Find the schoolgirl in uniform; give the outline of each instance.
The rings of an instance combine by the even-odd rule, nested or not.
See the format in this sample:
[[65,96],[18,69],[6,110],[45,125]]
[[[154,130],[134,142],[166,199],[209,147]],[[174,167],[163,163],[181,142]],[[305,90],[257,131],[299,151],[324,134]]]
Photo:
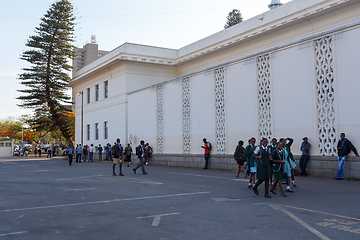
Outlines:
[[259,195],[257,188],[261,183],[265,181],[265,194],[264,196],[268,198],[272,198],[271,197],[268,193],[269,189],[269,180],[271,173],[271,151],[270,147],[267,146],[268,142],[268,141],[265,137],[262,141],[262,145],[256,148],[254,152],[253,156],[258,159],[257,164],[258,164],[257,169],[257,176],[258,180],[254,187],[253,188],[254,194]]
[[[294,161],[291,158],[292,154],[290,148],[293,142],[293,139],[289,138],[283,139],[285,138],[281,138],[280,141],[284,147],[283,148],[285,155],[284,174],[287,181],[286,192],[295,192],[291,189],[290,184],[290,179],[292,175],[292,171],[291,170],[292,168],[295,169],[294,165],[296,166]],[[286,142],[289,141],[288,143]]]
[[245,151],[245,155],[247,159],[247,163],[249,168],[250,168],[250,178],[248,188],[253,188],[254,185],[255,187],[255,174],[257,170],[257,165],[255,159],[254,155],[253,157],[254,150],[256,149],[255,145],[256,141],[255,137],[248,140],[249,144],[246,148]]
[[284,145],[280,142],[278,143],[277,144],[277,149],[273,150],[272,155],[272,163],[274,179],[274,182],[270,190],[273,194],[276,194],[276,192],[274,191],[277,184],[279,184],[279,188],[282,194],[280,196],[287,197],[284,193],[282,185],[283,173],[283,167],[286,161],[284,160],[285,158],[285,154],[283,150],[282,152],[283,146]]

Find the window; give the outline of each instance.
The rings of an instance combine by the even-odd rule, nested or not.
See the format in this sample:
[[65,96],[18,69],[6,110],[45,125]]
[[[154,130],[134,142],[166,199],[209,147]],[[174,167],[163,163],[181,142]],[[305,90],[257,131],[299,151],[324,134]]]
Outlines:
[[90,88],[87,88],[87,102],[89,105],[90,101]]
[[0,143],[0,147],[4,147],[4,143]]
[[95,140],[98,140],[99,136],[99,130],[98,125],[100,124],[96,123],[95,124]]
[[5,147],[11,147],[11,143],[10,142],[6,142],[8,143],[5,143]]
[[106,120],[104,123],[104,139],[108,139],[108,123]]
[[108,98],[108,81],[105,81],[105,85],[104,90],[105,91],[104,94],[105,98]]
[[89,142],[90,138],[90,124],[88,124],[87,127],[87,139]]
[[99,99],[99,85],[97,85],[99,84],[95,85],[95,92],[96,90],[95,95],[95,101],[98,101]]

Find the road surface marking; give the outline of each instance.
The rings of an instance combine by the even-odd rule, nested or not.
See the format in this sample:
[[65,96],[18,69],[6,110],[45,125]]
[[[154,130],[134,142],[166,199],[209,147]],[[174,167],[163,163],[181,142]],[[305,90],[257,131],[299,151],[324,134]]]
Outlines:
[[204,177],[210,178],[223,179],[229,180],[242,181],[247,181],[249,180],[243,179],[235,179],[223,177],[211,176],[206,175],[194,174],[181,173],[177,172],[168,172],[172,174],[185,175],[189,176]]
[[20,232],[16,232],[4,234],[0,234],[0,237],[12,235],[15,235],[27,233],[27,231],[22,231]]
[[278,210],[280,209],[271,203],[255,203],[251,205],[267,205],[274,209],[274,210]]
[[78,206],[85,205],[98,204],[115,202],[130,201],[136,200],[153,199],[163,198],[172,197],[188,196],[195,195],[208,194],[211,192],[196,192],[194,193],[184,193],[178,194],[164,195],[158,196],[140,197],[136,198],[120,199],[105,200],[101,201],[87,202],[68,204],[66,204],[47,206],[43,206],[26,208],[12,209],[4,210],[0,210],[0,213],[10,212],[21,211],[33,210],[42,209],[56,208],[65,207]]
[[66,192],[73,191],[82,191],[89,190],[93,190],[96,188],[90,188],[76,189],[62,188],[57,188]]
[[277,205],[278,208],[286,214],[292,218],[304,227],[317,236],[321,239],[324,240],[329,240],[331,239],[324,235],[320,232],[312,227],[311,226],[300,219],[285,209],[281,207],[279,206],[281,205]]
[[226,198],[216,197],[212,197],[209,199],[211,199],[218,202],[227,202],[236,201],[240,201],[241,199]]
[[103,177],[107,175],[91,175],[93,176],[88,176],[74,177],[65,178],[59,179],[54,179],[59,181],[68,180],[75,179],[88,178],[99,177]]
[[349,217],[336,214],[333,214],[319,211],[313,210],[302,208],[295,207],[286,205],[279,204],[275,204],[275,205],[284,207],[289,208],[291,208],[304,211],[312,212],[328,215],[344,218],[353,220],[360,221],[360,219],[358,218]]
[[169,214],[154,215],[142,217],[137,217],[137,219],[152,218],[154,218],[152,224],[152,226],[157,227],[159,224],[162,216],[164,216],[177,215],[181,213],[167,213]]

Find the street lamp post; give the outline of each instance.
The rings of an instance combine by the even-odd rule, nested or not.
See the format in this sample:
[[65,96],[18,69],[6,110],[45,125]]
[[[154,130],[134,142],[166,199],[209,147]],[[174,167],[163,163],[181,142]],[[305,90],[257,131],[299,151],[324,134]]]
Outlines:
[[81,96],[80,95],[82,96],[81,111],[81,145],[83,148],[83,117],[84,113],[83,108],[83,91],[79,92],[77,92],[77,96]]

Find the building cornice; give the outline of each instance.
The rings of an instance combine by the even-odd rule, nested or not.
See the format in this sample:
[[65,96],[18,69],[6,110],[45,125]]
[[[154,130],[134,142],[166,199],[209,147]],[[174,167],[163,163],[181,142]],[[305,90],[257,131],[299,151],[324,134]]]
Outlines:
[[355,0],[293,0],[287,4],[254,17],[230,28],[221,31],[177,50],[129,43],[125,43],[105,55],[79,70],[75,78],[73,78],[69,85],[70,87],[85,77],[101,70],[109,67],[121,61],[129,61],[172,66],[176,66],[206,55],[248,40],[288,25],[305,19],[313,15],[318,14],[327,10],[348,2],[352,2]]

